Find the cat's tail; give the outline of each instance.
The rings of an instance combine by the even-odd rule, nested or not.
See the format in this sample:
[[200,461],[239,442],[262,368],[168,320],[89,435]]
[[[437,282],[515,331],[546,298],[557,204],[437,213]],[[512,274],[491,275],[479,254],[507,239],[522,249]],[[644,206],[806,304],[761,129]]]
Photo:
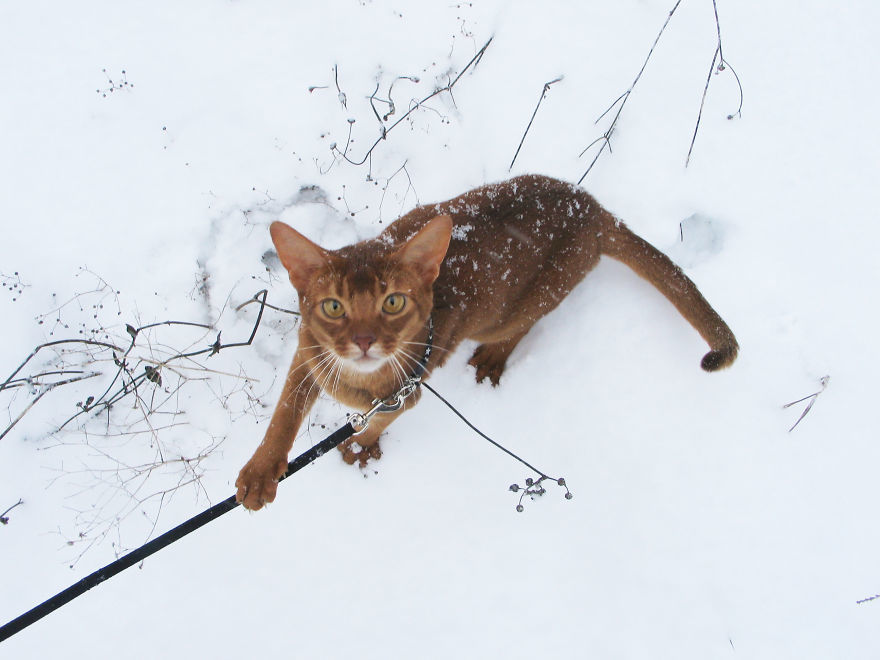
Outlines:
[[738,344],[730,328],[704,298],[695,285],[667,256],[630,230],[612,215],[603,209],[601,233],[599,239],[601,252],[626,264],[638,274],[650,282],[669,299],[681,314],[697,331],[712,348],[702,359],[701,366],[705,371],[715,371],[731,365],[738,354]]

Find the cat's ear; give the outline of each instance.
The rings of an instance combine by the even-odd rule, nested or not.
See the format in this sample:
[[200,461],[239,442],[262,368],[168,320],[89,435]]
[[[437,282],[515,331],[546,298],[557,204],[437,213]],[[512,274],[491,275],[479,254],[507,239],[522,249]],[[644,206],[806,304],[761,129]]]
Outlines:
[[329,260],[329,253],[283,222],[276,221],[270,224],[270,234],[281,262],[288,271],[291,282],[298,291],[304,291],[316,271],[327,264]]
[[438,277],[440,266],[448,249],[453,226],[451,217],[447,215],[441,215],[432,219],[401,248],[397,251],[396,255],[403,264],[409,266],[420,274],[427,284],[431,284]]

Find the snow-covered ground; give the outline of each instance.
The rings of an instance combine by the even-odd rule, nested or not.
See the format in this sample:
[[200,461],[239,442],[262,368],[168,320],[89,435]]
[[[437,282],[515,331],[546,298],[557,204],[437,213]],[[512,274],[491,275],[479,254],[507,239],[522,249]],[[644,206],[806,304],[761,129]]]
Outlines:
[[[480,439],[430,395],[389,430],[382,460],[362,472],[330,454],[284,483],[274,505],[254,515],[238,509],[87,594],[0,645],[2,658],[206,657],[385,658],[857,658],[880,654],[880,601],[855,602],[879,592],[875,409],[878,192],[877,3],[718,1],[724,55],[743,83],[743,116],[730,120],[740,93],[731,70],[712,77],[690,165],[683,167],[718,37],[711,0],[689,0],[679,5],[621,114],[611,144],[582,184],[632,228],[680,262],[737,334],[742,355],[729,371],[707,375],[698,367],[705,345],[659,294],[620,264],[605,261],[515,352],[500,388],[475,385],[465,345],[430,382],[483,430],[572,487],[570,502],[556,486],[517,514],[509,485],[530,476],[524,468]],[[593,122],[631,85],[674,0],[587,2],[196,1],[183,3],[51,2],[0,3],[0,199],[5,229],[0,247],[4,328],[0,373],[3,380],[42,341],[88,336],[128,345],[126,328],[174,319],[215,325],[212,329],[160,326],[138,336],[141,360],[249,336],[258,305],[236,308],[265,287],[272,305],[293,308],[296,299],[270,252],[267,224],[280,217],[331,248],[369,236],[409,208],[526,171],[580,180],[614,114]],[[231,494],[237,472],[258,443],[295,346],[294,320],[268,308],[252,347],[227,349],[191,368],[142,385],[143,397],[171,396],[151,435],[126,401],[107,417],[80,416],[60,434],[52,431],[107,386],[115,368],[106,350],[90,367],[105,375],[49,391],[0,442],[0,513],[17,502],[0,530],[1,624],[132,548]],[[416,101],[453,81],[491,36],[491,46],[455,84],[391,130],[362,166],[333,157],[332,144],[358,162],[379,136],[380,116],[396,105],[389,126]],[[323,400],[294,448],[301,451],[345,420],[342,406]],[[0,391],[4,428],[39,390]],[[512,169],[508,168],[545,83],[563,76],[547,93]],[[782,405],[820,390],[824,376],[831,377],[809,414],[789,433],[808,401],[786,409]],[[160,449],[165,463],[135,478],[128,467],[153,464]],[[37,374],[53,354],[45,350],[27,368]]]

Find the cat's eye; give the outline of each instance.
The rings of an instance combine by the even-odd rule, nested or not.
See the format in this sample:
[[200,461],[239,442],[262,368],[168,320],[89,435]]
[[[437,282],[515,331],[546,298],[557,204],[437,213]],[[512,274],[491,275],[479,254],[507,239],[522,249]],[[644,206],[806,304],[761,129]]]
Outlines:
[[385,313],[392,314],[398,314],[403,310],[406,304],[406,296],[399,293],[388,295],[383,303],[382,309]]
[[344,308],[340,301],[333,299],[327,299],[322,302],[322,310],[327,317],[334,319],[341,318],[345,313]]

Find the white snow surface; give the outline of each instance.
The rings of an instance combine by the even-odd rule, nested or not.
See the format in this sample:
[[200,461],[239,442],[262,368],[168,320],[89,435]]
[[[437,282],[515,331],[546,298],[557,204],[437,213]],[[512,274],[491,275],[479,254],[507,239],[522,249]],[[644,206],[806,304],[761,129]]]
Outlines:
[[[738,336],[742,353],[731,369],[714,375],[699,370],[704,343],[662,296],[620,264],[606,260],[515,350],[499,388],[475,384],[464,345],[430,381],[481,429],[572,488],[572,501],[555,485],[518,514],[509,487],[530,472],[475,435],[430,394],[388,430],[381,460],[362,471],[329,454],[280,485],[277,502],[253,515],[239,508],[91,591],[0,645],[0,658],[386,658],[867,658],[880,656],[880,601],[856,602],[880,592],[875,373],[878,207],[877,2],[717,2],[724,54],[743,84],[742,116],[733,119],[740,93],[730,70],[712,76],[690,165],[684,165],[718,35],[711,1],[690,0],[679,5],[620,116],[611,144],[582,184],[608,208],[682,265]],[[558,2],[229,1],[60,3],[35,0],[0,3],[0,206],[3,212],[0,378],[6,378],[39,343],[101,328],[124,343],[125,327],[174,319],[214,324],[214,329],[158,328],[150,341],[184,349],[247,339],[258,306],[234,309],[265,287],[274,306],[296,307],[295,295],[270,248],[268,222],[283,219],[330,249],[373,235],[415,204],[441,201],[481,184],[532,171],[576,182],[584,172],[611,117],[593,123],[633,81],[674,1]],[[0,513],[22,499],[0,530],[0,623],[7,621],[145,541],[231,494],[238,471],[259,442],[296,344],[291,316],[268,309],[253,346],[226,350],[204,362],[215,371],[181,389],[169,429],[107,439],[102,418],[55,431],[98,386],[88,380],[47,393],[0,443]],[[331,143],[359,161],[380,134],[368,97],[393,95],[397,119],[416,101],[452,80],[491,36],[486,55],[455,84],[394,128],[360,167],[332,158]],[[301,452],[345,420],[344,407],[322,399],[293,449]],[[213,446],[198,484],[183,485],[166,498],[147,497],[188,478],[180,461]],[[123,482],[126,467],[154,456],[159,445],[169,462],[144,481]],[[545,83],[563,76],[547,93],[511,171],[507,169]],[[23,409],[28,397],[0,391],[4,427]],[[807,403],[782,405],[818,391],[823,376],[831,377],[809,414],[789,433]],[[110,355],[94,367],[113,373]]]

